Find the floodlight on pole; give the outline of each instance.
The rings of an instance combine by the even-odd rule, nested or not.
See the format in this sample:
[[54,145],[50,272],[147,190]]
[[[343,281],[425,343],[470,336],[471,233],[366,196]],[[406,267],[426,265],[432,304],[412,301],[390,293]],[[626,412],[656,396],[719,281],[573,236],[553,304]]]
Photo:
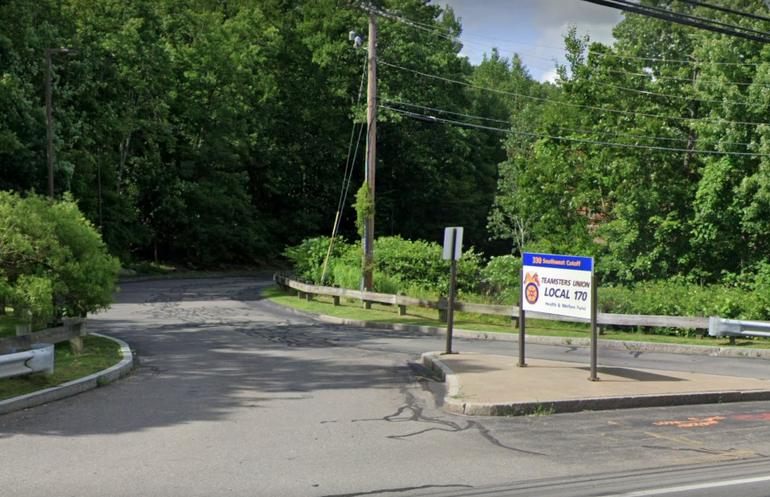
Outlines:
[[50,200],[54,201],[54,157],[53,134],[52,109],[52,87],[51,54],[65,54],[71,56],[79,55],[80,51],[69,48],[45,48],[46,94],[46,116],[47,132],[46,136],[48,179],[49,193]]

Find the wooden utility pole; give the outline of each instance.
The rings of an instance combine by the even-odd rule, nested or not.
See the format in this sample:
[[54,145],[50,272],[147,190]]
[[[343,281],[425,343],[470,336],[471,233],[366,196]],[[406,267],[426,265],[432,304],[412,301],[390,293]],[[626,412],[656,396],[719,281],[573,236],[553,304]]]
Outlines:
[[[375,10],[370,6],[368,10],[370,15],[369,22],[368,55],[368,98],[366,166],[365,179],[368,185],[371,201],[374,208],[377,130],[377,74],[376,37],[377,31]],[[364,228],[365,235],[363,242],[364,259],[363,290],[371,291],[373,284],[373,256],[374,234],[374,209],[370,217],[366,218]]]

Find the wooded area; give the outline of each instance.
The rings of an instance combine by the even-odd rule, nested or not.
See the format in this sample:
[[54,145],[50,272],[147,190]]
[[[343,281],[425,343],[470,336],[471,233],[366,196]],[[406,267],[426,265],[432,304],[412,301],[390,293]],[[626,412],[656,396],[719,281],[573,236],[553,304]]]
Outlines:
[[[629,13],[616,28],[613,47],[596,44],[574,29],[566,34],[566,60],[555,83],[535,82],[516,54],[506,58],[493,49],[478,67],[459,55],[461,23],[450,10],[419,0],[381,0],[376,5],[394,15],[380,19],[378,38],[379,92],[376,235],[439,241],[445,226],[465,226],[465,244],[490,257],[525,250],[596,256],[599,275],[605,283],[622,283],[679,277],[691,283],[770,285],[770,155],[770,46]],[[363,182],[363,153],[352,163],[353,150],[363,146],[365,51],[353,47],[348,32],[366,33],[368,15],[340,0],[135,0],[0,0],[0,189],[23,193],[47,191],[45,132],[45,49],[75,47],[79,55],[52,54],[57,196],[70,192],[86,218],[99,228],[110,251],[125,261],[158,258],[199,266],[267,261],[306,238],[329,234],[343,198],[342,236],[356,240],[354,193]],[[770,22],[670,0],[643,0],[647,4],[766,31]],[[768,17],[770,13],[762,0],[728,0],[723,5]],[[340,195],[350,165],[350,194]]]

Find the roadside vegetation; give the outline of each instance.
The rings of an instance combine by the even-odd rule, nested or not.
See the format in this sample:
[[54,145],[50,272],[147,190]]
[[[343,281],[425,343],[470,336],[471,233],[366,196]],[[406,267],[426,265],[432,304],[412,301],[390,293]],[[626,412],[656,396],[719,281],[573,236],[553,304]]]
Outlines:
[[[331,296],[316,295],[313,301],[300,300],[294,291],[285,292],[276,286],[263,289],[262,294],[276,303],[304,311],[348,319],[447,328],[438,318],[438,311],[425,308],[407,307],[407,315],[398,316],[396,307],[384,304],[372,303],[371,309],[363,309],[361,302],[353,299],[340,299],[340,306],[334,306]],[[664,333],[651,328],[637,330],[627,327],[605,327],[604,332],[599,339],[722,347],[736,347],[746,349],[761,349],[770,348],[770,339],[758,338],[737,338],[735,345],[730,345],[729,338],[716,338],[706,335],[701,339],[691,336]],[[518,333],[511,319],[503,316],[492,316],[461,312],[455,312],[454,328],[481,332]],[[570,338],[590,338],[590,330],[587,324],[527,319],[527,334],[531,335]]]
[[[698,284],[681,277],[627,284],[600,284],[598,292],[599,312],[621,314],[684,316],[706,316],[717,315],[721,317],[760,320],[770,319],[770,266],[764,267],[756,275],[728,284]],[[450,267],[449,261],[442,260],[442,247],[434,242],[404,240],[399,237],[380,237],[375,242],[374,292],[393,294],[401,292],[412,297],[438,301],[439,296],[448,294]],[[522,259],[513,255],[494,257],[487,259],[470,248],[458,263],[458,300],[464,302],[494,304],[517,305],[519,301],[519,274]],[[336,240],[328,264],[325,263],[330,241],[328,236],[305,240],[301,245],[289,248],[283,253],[293,264],[295,277],[320,284],[326,266],[325,285],[338,285],[344,288],[358,289],[360,284],[361,243],[347,243],[343,240]],[[695,337],[695,329],[639,328],[639,333],[670,336]],[[629,331],[630,327],[623,327],[623,334]],[[606,327],[607,333],[612,332],[612,327]]]

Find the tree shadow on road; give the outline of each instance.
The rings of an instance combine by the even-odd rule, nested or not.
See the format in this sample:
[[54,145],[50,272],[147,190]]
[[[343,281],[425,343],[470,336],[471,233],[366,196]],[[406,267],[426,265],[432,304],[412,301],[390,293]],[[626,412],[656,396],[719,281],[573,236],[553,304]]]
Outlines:
[[[364,330],[312,324],[271,324],[240,322],[231,324],[209,323],[164,325],[153,329],[125,329],[118,334],[136,348],[141,364],[130,376],[113,384],[68,399],[0,418],[0,437],[15,433],[63,436],[124,433],[193,422],[220,420],[244,409],[290,409],[292,403],[309,399],[320,390],[397,389],[415,378],[405,358],[357,348],[368,341],[390,335],[403,337],[404,333]],[[306,409],[308,405],[303,403],[296,408]]]

